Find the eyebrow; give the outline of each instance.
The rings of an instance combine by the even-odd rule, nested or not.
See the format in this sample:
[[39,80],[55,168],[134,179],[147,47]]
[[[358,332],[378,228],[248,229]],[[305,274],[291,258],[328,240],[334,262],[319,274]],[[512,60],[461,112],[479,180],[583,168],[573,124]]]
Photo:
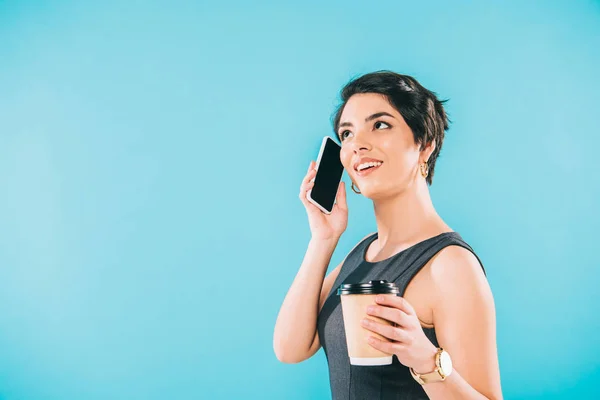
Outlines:
[[[374,114],[373,114],[365,118],[365,122],[368,122],[374,119],[378,118],[382,116],[386,116],[390,117],[395,118],[394,116],[386,112],[379,112]],[[344,123],[340,123],[338,128],[349,126],[353,126],[354,125],[350,122],[342,122]]]

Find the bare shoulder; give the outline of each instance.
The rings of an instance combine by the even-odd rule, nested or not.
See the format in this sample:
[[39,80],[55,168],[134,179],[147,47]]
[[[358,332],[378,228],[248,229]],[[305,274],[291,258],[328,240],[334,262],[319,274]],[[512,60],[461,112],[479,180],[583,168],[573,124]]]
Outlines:
[[450,279],[451,280],[478,279],[482,278],[485,279],[485,275],[482,267],[477,257],[472,252],[461,246],[454,245],[443,248],[431,261],[430,266],[430,274],[433,279],[440,282]]
[[452,304],[453,306],[457,304],[457,299],[467,296],[481,297],[481,293],[489,290],[484,272],[476,256],[470,251],[460,246],[450,245],[441,250],[427,262],[425,266],[415,275],[406,288],[404,297],[412,304],[423,326],[430,328],[434,326],[434,311],[439,308],[441,303],[447,305]]
[[472,252],[460,246],[452,245],[443,249],[432,259],[428,269],[430,281],[433,287],[435,293],[446,298],[454,298],[454,296],[463,296],[467,293],[474,295],[491,295],[490,291],[489,284],[479,260]]

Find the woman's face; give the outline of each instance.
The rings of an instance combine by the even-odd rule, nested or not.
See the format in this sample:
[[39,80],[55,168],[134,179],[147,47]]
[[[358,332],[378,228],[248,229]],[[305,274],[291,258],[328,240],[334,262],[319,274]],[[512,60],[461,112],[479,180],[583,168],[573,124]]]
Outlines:
[[[418,174],[419,170],[420,154],[419,147],[414,141],[413,133],[400,114],[387,100],[383,95],[369,93],[353,95],[346,104],[341,115],[338,133],[342,146],[340,157],[344,167],[362,194],[371,199],[382,198],[402,192],[419,178],[424,179]],[[377,166],[360,171],[363,158],[377,160]]]

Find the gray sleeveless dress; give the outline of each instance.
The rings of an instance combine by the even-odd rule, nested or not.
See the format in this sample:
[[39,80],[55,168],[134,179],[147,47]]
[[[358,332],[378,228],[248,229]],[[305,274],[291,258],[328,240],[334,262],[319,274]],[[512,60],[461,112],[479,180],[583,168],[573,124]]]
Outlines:
[[[371,280],[385,280],[396,283],[400,290],[399,296],[403,296],[410,281],[429,260],[445,247],[454,245],[462,247],[472,252],[477,257],[483,269],[481,261],[470,246],[465,242],[457,232],[446,232],[418,243],[382,261],[372,263],[365,260],[366,249],[378,237],[376,232],[358,244],[347,257],[318,316],[317,323],[318,334],[328,362],[332,400],[396,400],[429,399],[424,390],[412,377],[408,368],[400,363],[394,355],[392,364],[380,366],[356,366],[350,364],[347,349],[340,298],[337,294],[337,290],[341,284],[367,282]],[[422,328],[434,345],[439,347],[434,328]]]

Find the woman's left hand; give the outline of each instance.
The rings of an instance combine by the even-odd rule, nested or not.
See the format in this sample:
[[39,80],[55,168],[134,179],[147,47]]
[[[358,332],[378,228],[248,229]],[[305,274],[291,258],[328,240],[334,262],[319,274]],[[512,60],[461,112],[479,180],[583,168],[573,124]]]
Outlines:
[[380,340],[371,335],[368,336],[368,342],[372,347],[389,354],[395,354],[400,362],[407,367],[411,367],[418,373],[428,373],[435,370],[435,356],[437,349],[434,345],[426,336],[424,332],[414,309],[403,297],[385,295],[376,297],[377,305],[367,307],[367,314],[390,321],[391,326],[380,323],[371,319],[367,319],[368,323],[362,322],[364,328],[377,333],[384,337],[388,338],[390,342]]

